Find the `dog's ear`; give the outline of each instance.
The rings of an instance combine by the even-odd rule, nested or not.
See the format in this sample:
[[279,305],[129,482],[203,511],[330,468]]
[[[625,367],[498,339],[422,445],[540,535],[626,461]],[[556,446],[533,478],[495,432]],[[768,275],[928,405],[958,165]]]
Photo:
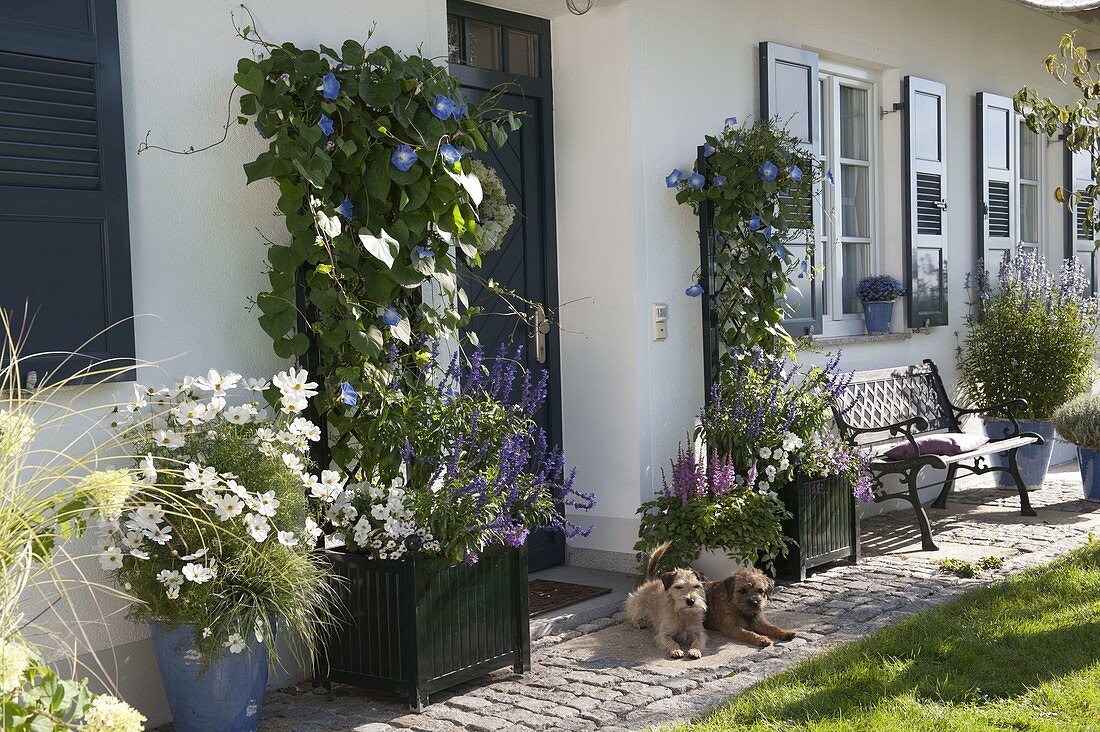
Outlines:
[[694,574],[699,581],[704,584],[708,582],[708,578],[705,573],[699,570],[694,570]]
[[728,601],[733,601],[736,588],[736,581],[734,576],[727,577],[722,583]]
[[665,591],[669,590],[675,581],[677,575],[673,572],[667,572],[661,576]]
[[765,592],[766,596],[770,598],[772,595],[776,585],[775,581],[770,577],[766,577],[766,583]]

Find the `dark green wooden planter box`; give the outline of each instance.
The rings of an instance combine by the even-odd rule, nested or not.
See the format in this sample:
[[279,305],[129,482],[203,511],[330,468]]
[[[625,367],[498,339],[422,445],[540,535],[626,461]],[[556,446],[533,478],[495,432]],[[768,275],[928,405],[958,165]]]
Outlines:
[[838,476],[809,480],[801,477],[783,487],[778,494],[792,516],[783,525],[784,534],[795,541],[788,549],[788,556],[776,561],[777,576],[804,580],[809,569],[829,563],[844,560],[854,564],[860,559],[859,534],[859,517],[855,499],[846,480]]
[[476,565],[456,564],[437,558],[412,557],[400,560],[379,560],[349,553],[325,552],[336,574],[343,579],[338,590],[345,611],[343,620],[327,640],[318,676],[323,684],[328,680],[406,695],[415,711],[421,710],[431,694],[510,665],[519,674],[530,668],[530,632],[528,612],[527,548],[511,549],[497,547],[486,550]]

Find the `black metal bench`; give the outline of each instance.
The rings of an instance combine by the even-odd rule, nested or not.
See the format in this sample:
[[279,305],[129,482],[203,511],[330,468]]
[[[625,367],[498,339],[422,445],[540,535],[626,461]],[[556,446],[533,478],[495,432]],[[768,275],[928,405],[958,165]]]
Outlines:
[[[1031,432],[1021,432],[1015,414],[1028,406],[1022,398],[987,407],[965,409],[953,405],[949,399],[936,365],[926,358],[923,364],[855,373],[847,390],[833,407],[835,421],[841,436],[851,444],[869,449],[872,455],[870,467],[876,486],[876,502],[901,498],[913,506],[921,533],[923,550],[936,550],[929,523],[918,493],[918,475],[925,466],[947,470],[941,491],[932,506],[944,509],[947,498],[960,471],[965,475],[1002,471],[1012,475],[1019,492],[1022,516],[1035,516],[1017,466],[1016,451],[1027,444],[1043,444],[1042,436]],[[950,456],[922,454],[915,438],[923,434],[962,432],[960,421],[964,416],[978,414],[1001,417],[1011,422],[1012,428],[1003,438],[994,439],[977,449]],[[913,458],[890,459],[883,456],[886,449],[906,441],[912,446]],[[898,474],[901,492],[886,492],[882,478]],[[1005,465],[989,465],[987,458],[995,453],[1006,456]]]

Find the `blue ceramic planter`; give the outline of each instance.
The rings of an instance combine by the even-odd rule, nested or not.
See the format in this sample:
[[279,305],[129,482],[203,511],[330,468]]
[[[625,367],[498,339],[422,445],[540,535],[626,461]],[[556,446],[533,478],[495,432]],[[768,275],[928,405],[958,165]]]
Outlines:
[[867,333],[873,335],[887,334],[891,332],[891,325],[894,301],[864,301],[862,305]]
[[1086,500],[1100,502],[1100,451],[1096,451],[1078,447],[1078,460],[1083,483],[1084,496]]
[[[1027,445],[1017,449],[1017,464],[1023,481],[1027,490],[1033,491],[1041,488],[1047,474],[1054,445],[1054,424],[1048,420],[1018,420],[1021,432],[1033,432],[1042,436],[1045,442],[1041,445]],[[989,420],[986,424],[986,432],[992,438],[1000,438],[1012,433],[1012,423],[1007,420]],[[995,474],[998,487],[1012,489],[1016,487],[1012,478],[1007,472],[999,472]],[[988,460],[994,465],[1006,465],[1005,460],[999,455],[991,455]]]
[[153,644],[172,715],[175,732],[256,732],[259,722],[259,712],[268,680],[268,651],[266,646],[249,637],[249,648],[239,654],[226,653],[209,664],[204,673],[198,651],[194,647],[194,629],[190,627],[169,628],[158,623],[150,622]]

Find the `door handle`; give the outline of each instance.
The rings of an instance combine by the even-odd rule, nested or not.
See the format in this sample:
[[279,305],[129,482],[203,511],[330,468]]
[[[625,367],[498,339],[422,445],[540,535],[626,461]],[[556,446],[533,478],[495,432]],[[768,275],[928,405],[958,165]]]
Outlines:
[[535,306],[535,320],[534,324],[535,350],[536,359],[539,364],[546,364],[546,337],[550,330],[550,324],[545,315],[544,306],[540,304]]

